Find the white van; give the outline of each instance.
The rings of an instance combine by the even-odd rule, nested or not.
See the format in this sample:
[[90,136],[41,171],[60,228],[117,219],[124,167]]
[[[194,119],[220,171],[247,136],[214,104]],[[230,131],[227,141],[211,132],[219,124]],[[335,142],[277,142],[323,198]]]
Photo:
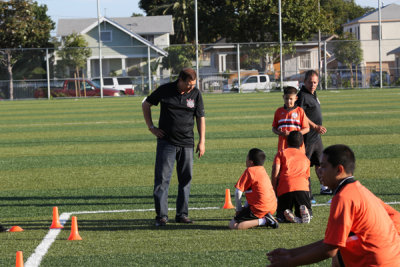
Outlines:
[[268,75],[253,75],[245,77],[241,83],[240,88],[241,93],[242,92],[251,92],[258,91],[269,92],[271,89],[271,85],[270,80]]
[[[120,90],[122,94],[129,95],[134,95],[134,86],[132,83],[131,79],[127,77],[108,77],[104,78],[103,76],[103,86],[106,87],[115,89]],[[100,80],[101,79],[97,78],[92,80],[100,84]]]

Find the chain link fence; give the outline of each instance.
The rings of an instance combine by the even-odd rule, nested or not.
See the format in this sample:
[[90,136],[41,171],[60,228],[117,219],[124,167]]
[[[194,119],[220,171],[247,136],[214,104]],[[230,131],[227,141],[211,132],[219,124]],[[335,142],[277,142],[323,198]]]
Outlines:
[[[186,67],[198,68],[199,76],[198,82],[200,90],[207,93],[223,93],[280,90],[281,70],[283,85],[301,86],[306,71],[312,69],[320,72],[320,89],[336,89],[394,87],[400,87],[400,40],[381,40],[381,62],[377,41],[341,41],[335,40],[319,42],[284,43],[282,47],[282,66],[280,66],[280,47],[278,43],[219,43],[199,45],[199,58],[196,59],[196,45],[172,45],[155,51],[146,46],[116,47],[101,47],[104,96],[119,96],[146,95],[161,84],[175,80],[180,70]],[[99,47],[80,48],[58,49],[51,48],[43,49],[0,49],[0,99],[9,99],[100,96]],[[124,77],[124,84],[119,84],[115,77]],[[89,51],[84,57],[80,56],[83,49]]]

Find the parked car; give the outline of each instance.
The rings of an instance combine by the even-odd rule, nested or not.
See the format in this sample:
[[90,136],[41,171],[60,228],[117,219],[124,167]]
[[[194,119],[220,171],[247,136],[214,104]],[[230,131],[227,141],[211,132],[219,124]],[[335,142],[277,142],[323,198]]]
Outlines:
[[[50,87],[50,93],[52,97],[76,97],[97,96],[101,96],[100,85],[95,82],[88,79],[68,79],[61,81],[56,81],[62,86]],[[103,87],[103,96],[119,96],[121,95],[120,91],[112,88]],[[34,96],[36,98],[40,98],[47,97],[48,93],[47,88],[42,88],[35,89]]]
[[[122,94],[129,95],[134,95],[134,86],[131,79],[127,77],[103,77],[103,86],[119,90]],[[100,78],[96,78],[92,80],[100,85]]]
[[[252,92],[257,91],[268,92],[272,89],[279,88],[280,86],[280,81],[271,81],[269,76],[267,75],[250,75],[252,76],[248,76],[243,79],[240,85],[240,91],[245,93],[246,92]],[[299,89],[299,82],[297,81],[283,81],[283,87],[286,87],[291,86],[297,88],[295,89]],[[234,84],[233,87],[235,86]]]

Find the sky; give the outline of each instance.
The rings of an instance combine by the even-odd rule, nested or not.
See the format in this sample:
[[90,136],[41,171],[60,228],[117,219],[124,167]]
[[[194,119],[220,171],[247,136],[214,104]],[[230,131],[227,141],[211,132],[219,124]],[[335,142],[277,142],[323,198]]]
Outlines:
[[[47,13],[56,24],[59,19],[74,18],[97,18],[97,0],[35,0],[40,4],[45,4],[49,8]],[[134,13],[139,13],[144,14],[144,11],[138,7],[139,0],[98,0],[100,12],[100,16],[115,17],[130,17]],[[378,3],[378,0],[356,0],[355,2],[359,5],[364,7],[368,6],[377,7]],[[380,1],[386,5],[393,3],[400,5],[400,0],[382,0]],[[52,34],[55,35],[56,31],[53,31]]]

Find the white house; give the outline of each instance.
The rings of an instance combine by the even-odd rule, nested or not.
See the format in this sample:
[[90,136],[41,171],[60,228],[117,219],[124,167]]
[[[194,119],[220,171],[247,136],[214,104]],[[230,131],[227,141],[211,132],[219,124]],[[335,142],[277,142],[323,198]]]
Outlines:
[[[114,73],[120,76],[131,76],[138,75],[138,72],[148,72],[144,66],[149,58],[153,59],[165,56],[168,54],[164,49],[170,45],[170,35],[174,34],[172,16],[162,16],[128,17],[112,18],[100,17],[102,49],[102,56],[103,76],[109,76]],[[78,33],[82,35],[88,43],[88,46],[92,48],[92,56],[88,59],[86,72],[88,77],[100,77],[99,66],[98,35],[98,18],[89,18],[87,19],[60,19],[58,23],[57,34],[61,39],[73,33]]]
[[[363,61],[361,65],[362,67],[366,67],[367,74],[372,71],[379,70],[379,32],[378,9],[377,9],[372,12],[348,22],[343,25],[343,31],[353,33],[356,39],[360,40],[361,46],[363,50]],[[395,57],[393,53],[389,53],[400,46],[400,5],[395,4],[391,4],[381,8],[381,49],[382,69],[393,75],[395,63]]]

